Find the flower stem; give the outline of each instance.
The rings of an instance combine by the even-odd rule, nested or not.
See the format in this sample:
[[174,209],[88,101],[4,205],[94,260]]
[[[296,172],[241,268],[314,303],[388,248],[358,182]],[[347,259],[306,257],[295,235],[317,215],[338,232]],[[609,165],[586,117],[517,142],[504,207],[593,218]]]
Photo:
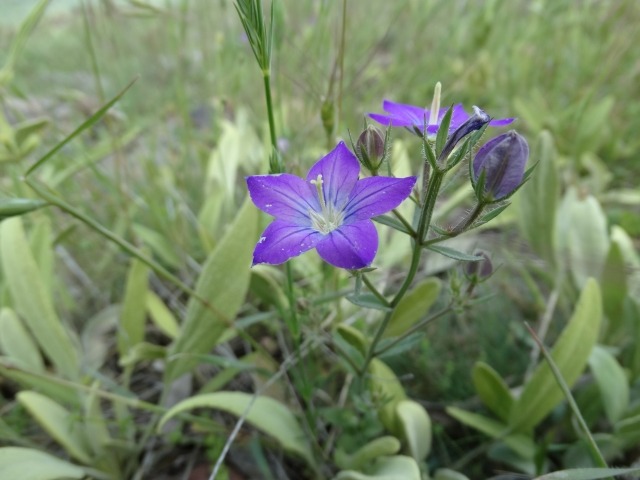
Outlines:
[[423,203],[415,239],[413,243],[413,249],[411,262],[409,270],[400,288],[389,305],[393,309],[387,312],[376,332],[359,373],[363,375],[366,371],[371,361],[376,353],[376,348],[390,321],[396,308],[408,290],[417,272],[421,257],[424,239],[426,236],[432,217],[435,205],[446,171],[438,169],[434,171],[429,184],[426,197]]
[[[273,150],[276,152],[278,151],[277,145],[277,141],[273,108],[272,96],[271,93],[270,70],[263,70],[263,79],[265,92],[265,96],[267,111],[269,126],[270,135],[270,139]],[[281,172],[269,172],[272,173],[283,173]]]
[[389,303],[387,299],[381,294],[368,278],[365,274],[362,274],[361,279],[362,277],[363,282],[375,297],[383,303],[383,304],[388,305]]

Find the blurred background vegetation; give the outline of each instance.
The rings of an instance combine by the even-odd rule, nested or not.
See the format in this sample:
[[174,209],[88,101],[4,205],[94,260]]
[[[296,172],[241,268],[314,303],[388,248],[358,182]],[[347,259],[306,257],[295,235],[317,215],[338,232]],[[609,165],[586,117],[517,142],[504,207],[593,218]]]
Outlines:
[[[158,261],[191,284],[244,197],[243,175],[267,172],[268,136],[261,78],[231,0],[121,1],[52,0],[42,20],[28,38],[0,95],[5,124],[38,123],[28,150],[20,155],[0,143],[0,190],[3,196],[33,196],[19,180],[28,165],[63,138],[136,76],[138,81],[104,120],[67,146],[41,170],[41,178],[69,202],[121,236],[149,249]],[[640,3],[635,0],[449,0],[347,1],[344,71],[341,81],[334,75],[339,54],[342,2],[312,0],[277,2],[273,73],[274,102],[284,160],[291,171],[299,173],[327,151],[328,140],[320,114],[326,101],[337,109],[335,135],[341,138],[359,134],[365,113],[379,111],[383,99],[428,106],[435,82],[443,83],[443,104],[479,105],[494,117],[518,116],[516,128],[533,142],[544,129],[552,134],[562,189],[573,185],[599,198],[611,223],[621,224],[632,236],[640,233],[637,151],[640,144]],[[488,232],[484,241],[497,253],[508,244],[510,256],[483,293],[502,290],[472,312],[432,326],[427,342],[392,363],[399,375],[408,374],[407,391],[413,396],[436,403],[466,400],[474,392],[468,372],[475,361],[484,359],[506,377],[522,374],[528,363],[527,336],[514,318],[538,318],[540,299],[532,299],[521,269],[549,261],[535,256],[513,227],[518,212],[514,208],[501,233]],[[45,222],[52,231],[57,257],[53,287],[60,313],[76,326],[121,299],[130,259],[116,247],[60,211],[46,209],[33,214],[33,222]],[[8,60],[17,27],[36,1],[0,0],[0,66]],[[152,286],[180,305],[180,296],[152,278]],[[430,376],[416,377],[416,364]]]

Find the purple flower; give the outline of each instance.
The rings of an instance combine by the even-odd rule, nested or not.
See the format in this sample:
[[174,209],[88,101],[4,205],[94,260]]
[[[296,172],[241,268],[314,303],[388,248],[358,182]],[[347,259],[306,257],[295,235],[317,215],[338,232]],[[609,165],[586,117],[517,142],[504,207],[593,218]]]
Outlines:
[[473,161],[472,183],[475,187],[483,171],[484,179],[483,192],[476,192],[489,201],[500,200],[512,194],[523,182],[524,172],[529,154],[529,148],[525,139],[515,131],[512,130],[487,142],[478,152]]
[[[440,108],[436,117],[435,113],[427,109],[412,105],[392,102],[388,100],[383,100],[383,110],[388,114],[383,114],[369,113],[369,117],[385,126],[405,127],[422,136],[425,123],[427,123],[427,133],[431,135],[435,135],[448,108]],[[453,108],[449,131],[449,135],[470,118],[470,115],[466,112],[461,104],[457,104]],[[488,125],[497,127],[507,125],[513,122],[514,118],[491,120]]]
[[280,264],[315,247],[322,259],[335,266],[347,269],[359,269],[370,265],[376,255],[378,244],[377,232],[371,218],[395,208],[409,196],[416,181],[415,177],[400,178],[382,177],[371,177],[359,179],[360,166],[354,154],[349,150],[342,141],[330,153],[321,159],[310,169],[306,180],[290,174],[248,176],[246,180],[251,199],[258,208],[276,218],[264,231],[254,250],[253,264]]

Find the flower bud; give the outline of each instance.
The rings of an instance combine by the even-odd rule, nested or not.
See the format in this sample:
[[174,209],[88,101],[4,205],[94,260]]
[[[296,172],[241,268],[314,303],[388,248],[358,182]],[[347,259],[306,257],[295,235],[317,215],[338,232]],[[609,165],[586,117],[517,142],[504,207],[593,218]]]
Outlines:
[[478,107],[474,105],[474,114],[471,116],[450,135],[440,155],[440,158],[447,158],[461,140],[469,134],[480,129],[485,125],[489,123],[491,119],[490,116]]
[[376,171],[384,159],[385,155],[385,137],[376,126],[369,125],[360,135],[356,143],[355,151],[356,155],[362,164],[368,169],[372,171]]
[[476,261],[467,263],[464,270],[466,275],[469,277],[474,277],[478,280],[483,280],[490,276],[493,272],[493,267],[491,262],[488,256],[483,252],[476,252],[474,255],[483,257],[483,259]]
[[509,196],[519,188],[523,181],[524,173],[529,154],[529,148],[525,139],[513,130],[489,141],[480,149],[473,160],[472,169],[472,182],[479,200],[487,202],[500,200]]

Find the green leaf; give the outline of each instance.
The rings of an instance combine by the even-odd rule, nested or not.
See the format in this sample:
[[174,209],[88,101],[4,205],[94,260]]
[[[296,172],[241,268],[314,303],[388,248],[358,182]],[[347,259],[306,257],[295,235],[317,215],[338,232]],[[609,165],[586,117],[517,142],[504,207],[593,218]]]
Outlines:
[[380,310],[386,312],[391,310],[391,308],[372,293],[361,293],[359,294],[350,294],[345,297],[347,300],[355,305],[366,308]]
[[384,456],[388,456],[393,455],[399,452],[401,447],[401,443],[396,437],[388,435],[377,438],[369,442],[350,455],[343,454],[340,450],[336,451],[335,461],[339,468],[343,469],[360,470],[365,468],[378,458]]
[[146,307],[152,321],[164,334],[173,339],[177,337],[179,330],[179,326],[177,321],[172,313],[160,298],[152,290],[147,290]]
[[422,318],[425,316],[437,299],[439,295],[441,287],[441,283],[439,279],[432,277],[424,280],[417,285],[399,302],[392,315],[387,328],[384,334],[385,337],[401,335]]
[[446,246],[433,244],[426,247],[428,249],[435,252],[445,256],[459,261],[463,261],[472,262],[479,261],[484,259],[484,257],[467,254]]
[[385,363],[374,357],[369,366],[369,387],[374,401],[378,409],[378,415],[382,423],[387,430],[392,433],[397,431],[396,416],[396,407],[399,402],[406,399],[406,394],[399,380],[395,374]]
[[0,221],[15,216],[20,216],[47,205],[47,202],[38,199],[20,198],[5,198],[0,200]]
[[225,411],[239,417],[246,416],[246,421],[277,440],[284,450],[297,455],[313,465],[315,461],[306,437],[294,414],[283,404],[269,397],[259,396],[241,392],[221,392],[197,395],[181,402],[173,407],[162,417],[158,426],[159,432],[165,423],[177,414],[196,408],[211,408]]
[[371,219],[376,222],[382,224],[406,234],[410,235],[414,235],[416,233],[411,231],[401,222],[395,218],[387,215],[381,215],[383,216],[378,216]]
[[508,421],[510,411],[514,402],[513,397],[508,387],[500,375],[491,367],[487,364],[482,362],[477,362],[474,366],[472,373],[472,377],[475,389],[478,395],[485,405],[497,416],[503,421]]
[[40,277],[40,273],[26,239],[21,220],[17,218],[12,218],[0,223],[0,253],[5,277],[18,314],[23,318],[41,348],[60,372],[69,378],[77,377],[79,370],[78,354],[75,342],[64,327],[56,314],[50,292],[46,291],[45,287]]
[[418,403],[412,400],[402,400],[396,404],[396,415],[399,435],[406,447],[407,452],[418,462],[425,460],[431,450],[432,434],[431,420],[426,410]]
[[2,308],[0,311],[0,350],[6,353],[11,360],[15,360],[30,370],[37,372],[44,372],[44,363],[39,351],[31,336],[17,316],[14,311],[8,308]]
[[244,301],[249,285],[252,253],[258,234],[258,211],[247,198],[230,227],[207,260],[200,275],[195,289],[200,297],[208,300],[209,305],[205,305],[197,298],[190,298],[188,303],[186,317],[176,341],[170,347],[169,356],[176,358],[167,365],[166,375],[167,380],[173,380],[197,364],[197,360],[179,354],[205,354],[216,344],[219,337],[235,318]]
[[0,378],[9,378],[24,387],[34,389],[45,394],[49,397],[68,404],[78,404],[78,397],[76,389],[70,386],[62,385],[54,380],[55,378],[39,372],[32,372],[17,365],[13,362],[0,356]]
[[571,469],[553,472],[538,477],[534,480],[593,480],[609,478],[614,476],[627,475],[632,475],[640,473],[640,468],[581,468],[577,469]]
[[[595,280],[591,279],[586,282],[572,316],[556,343],[551,353],[553,359],[566,383],[569,387],[575,383],[586,366],[590,354],[597,340],[602,316],[602,307],[599,287]],[[512,407],[509,422],[510,427],[517,432],[527,431],[534,427],[559,403],[563,400],[564,395],[555,378],[547,362],[542,362],[538,366],[524,388],[521,394]]]
[[63,140],[60,142],[36,162],[26,171],[24,176],[27,177],[53,156],[75,137],[93,125],[122,97],[135,82],[137,77],[126,86],[119,93],[103,106],[88,119],[84,122]]
[[7,479],[32,480],[63,480],[73,479],[81,480],[87,476],[87,472],[82,468],[43,452],[32,449],[16,447],[2,447],[0,450],[0,478]]
[[92,465],[92,457],[84,432],[83,424],[67,410],[52,400],[45,396],[32,391],[23,391],[17,394],[18,401],[28,410],[31,415],[45,431],[65,449],[70,455],[79,461],[87,465]]
[[519,227],[531,248],[545,261],[555,264],[555,260],[553,248],[553,239],[556,213],[560,197],[560,185],[558,172],[556,166],[557,157],[552,134],[547,131],[542,131],[539,135],[531,157],[537,161],[537,166],[535,172],[528,182],[523,186],[514,201],[518,210]]
[[608,338],[610,338],[620,331],[623,316],[624,302],[628,292],[627,284],[626,265],[623,257],[621,248],[616,241],[612,241],[609,250],[604,266],[600,283],[602,287],[603,306],[605,314],[608,320],[607,330]]
[[496,440],[501,440],[515,452],[525,459],[533,459],[536,452],[536,446],[532,439],[528,436],[523,434],[515,434],[511,432],[509,426],[501,422],[455,407],[447,407],[446,410],[449,415],[466,425],[471,427],[487,435]]
[[599,278],[602,271],[609,248],[609,234],[607,228],[607,218],[596,198],[591,195],[584,195],[573,186],[566,193],[558,213],[555,229],[556,235],[555,242],[557,259],[563,259],[578,287],[582,288],[590,277]]
[[334,478],[334,480],[421,480],[421,476],[419,466],[413,458],[401,455],[394,455],[394,456],[378,458],[373,464],[367,473],[363,473],[351,470],[340,471]]
[[596,345],[593,349],[589,358],[589,365],[594,376],[600,392],[605,412],[608,419],[612,424],[621,419],[628,407],[630,399],[630,393],[629,384],[624,370],[617,361],[614,356],[601,346]]
[[336,334],[340,336],[343,340],[353,347],[357,349],[363,356],[366,356],[370,343],[370,342],[361,331],[349,325],[345,324],[339,324],[336,328]]
[[456,471],[446,468],[441,468],[436,471],[434,475],[433,480],[469,480],[468,477]]
[[130,349],[144,340],[144,334],[146,314],[146,304],[148,289],[148,284],[149,268],[146,264],[135,258],[131,260],[131,265],[127,277],[123,302],[120,314],[120,318],[119,327],[117,333],[117,344],[120,357],[124,357],[128,353]]
[[168,239],[156,231],[139,224],[135,224],[131,227],[135,233],[144,243],[162,262],[171,267],[177,269],[181,267],[183,262],[175,251],[174,246]]

